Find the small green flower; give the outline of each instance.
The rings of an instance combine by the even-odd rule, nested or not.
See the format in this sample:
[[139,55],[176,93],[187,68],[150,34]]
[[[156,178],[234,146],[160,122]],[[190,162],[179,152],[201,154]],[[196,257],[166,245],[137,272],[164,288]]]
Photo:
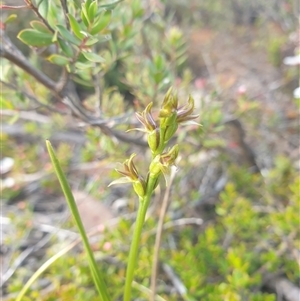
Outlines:
[[160,157],[160,161],[163,166],[169,167],[175,164],[175,160],[176,160],[178,156],[179,150],[178,144],[176,144],[170,149],[166,152],[161,155]]
[[136,154],[132,154],[129,159],[126,160],[123,164],[123,170],[116,169],[116,171],[122,175],[124,176],[110,183],[109,186],[116,185],[114,184],[132,183],[133,187],[135,191],[139,197],[143,197],[145,193],[145,190],[146,184],[142,176],[140,175],[139,174],[135,165],[133,162],[133,158],[137,155]]
[[149,176],[153,178],[159,177],[161,173],[163,174],[167,184],[168,186],[170,173],[171,171],[171,167],[175,165],[175,162],[178,156],[179,150],[178,145],[176,144],[170,149],[166,152],[161,155],[157,155],[152,161],[150,165],[149,170],[150,171]]
[[[190,97],[189,95],[188,103],[180,107],[178,107],[178,99],[176,95],[174,97],[171,93],[171,89],[170,88],[165,97],[162,107],[160,111],[159,116],[164,124],[168,125],[173,122],[174,120],[174,115],[176,115],[176,121],[178,124],[181,123],[191,120],[196,119],[199,115],[192,114],[194,110],[194,100],[191,95]],[[169,124],[163,119],[167,119],[170,121]]]
[[192,114],[194,110],[194,100],[192,96],[190,94],[187,104],[177,109],[177,123],[181,123],[195,119],[199,117],[199,115],[193,114]]
[[147,105],[147,106],[144,111],[140,113],[136,113],[136,115],[137,119],[141,122],[144,127],[144,129],[136,128],[132,130],[136,130],[144,132],[148,134],[148,144],[153,154],[155,152],[158,147],[160,143],[160,137],[159,128],[153,118],[151,111],[153,104],[152,102]]
[[156,122],[155,122],[151,113],[151,109],[153,105],[152,101],[151,103],[148,104],[144,111],[140,113],[136,113],[136,116],[139,121],[144,125],[146,132],[151,132],[158,128],[157,127]]
[[160,135],[163,139],[165,144],[170,140],[177,130],[179,124],[195,119],[199,116],[198,115],[192,114],[194,110],[194,99],[189,95],[188,103],[182,106],[178,107],[178,99],[176,95],[171,94],[172,90],[170,88],[165,97],[159,114],[160,120],[160,129],[161,135]]
[[160,118],[168,118],[176,112],[178,107],[178,99],[176,95],[174,96],[172,93],[172,88],[170,88],[167,93],[164,99],[159,115]]
[[148,144],[152,152],[152,153],[156,153],[155,152],[159,146],[160,140],[160,135],[159,130],[158,128],[148,133]]
[[137,180],[138,178],[138,172],[133,162],[133,158],[137,155],[136,154],[132,154],[129,159],[125,160],[124,164],[123,162],[124,171],[121,170],[117,170],[119,173],[131,179],[132,180]]

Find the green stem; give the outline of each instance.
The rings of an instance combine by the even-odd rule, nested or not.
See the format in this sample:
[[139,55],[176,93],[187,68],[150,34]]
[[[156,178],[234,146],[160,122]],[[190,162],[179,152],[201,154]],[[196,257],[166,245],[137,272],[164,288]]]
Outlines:
[[111,300],[108,294],[107,288],[102,274],[99,269],[92,250],[86,233],[78,210],[75,200],[68,182],[59,162],[51,145],[50,141],[47,140],[46,143],[49,155],[53,165],[62,189],[67,201],[75,222],[77,226],[82,239],[85,250],[86,251],[88,260],[94,282],[102,301],[109,301]]
[[136,223],[131,244],[128,261],[126,273],[126,277],[124,295],[123,301],[131,301],[131,294],[134,271],[136,266],[139,246],[141,234],[146,214],[151,198],[157,178],[153,178],[149,177],[146,193],[144,197],[140,199],[140,202],[136,220]]

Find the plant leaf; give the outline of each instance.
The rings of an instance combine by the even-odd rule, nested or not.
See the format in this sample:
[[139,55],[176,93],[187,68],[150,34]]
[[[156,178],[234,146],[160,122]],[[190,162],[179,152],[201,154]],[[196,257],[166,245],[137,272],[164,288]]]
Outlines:
[[72,47],[66,42],[63,39],[59,38],[58,37],[58,42],[61,49],[69,58],[72,58],[74,54],[73,51]]
[[47,28],[45,24],[39,21],[35,20],[34,20],[30,22],[31,27],[36,30],[40,32],[45,33],[51,34],[51,31]]
[[52,34],[43,33],[34,29],[24,29],[19,33],[17,37],[25,44],[30,45],[28,46],[43,47],[53,44],[52,43],[53,34],[51,33]]
[[90,32],[90,34],[94,35],[97,34],[103,30],[109,23],[111,19],[111,11],[106,11],[102,13],[96,18],[96,19]]
[[93,64],[90,62],[83,63],[81,62],[76,62],[75,65],[76,68],[82,70],[88,69],[93,67]]
[[58,25],[56,26],[58,30],[62,37],[63,38],[70,42],[70,43],[74,44],[78,46],[81,44],[81,41],[70,33],[66,28],[61,25]]
[[50,1],[48,3],[48,0],[41,0],[38,5],[38,10],[41,15],[46,19],[47,19],[49,9]]
[[90,22],[93,22],[97,12],[97,2],[95,1],[93,1],[90,5],[87,12],[88,13],[88,17]]
[[95,53],[89,52],[82,52],[82,55],[88,60],[92,62],[96,62],[101,63],[105,62],[105,59],[101,56]]
[[81,29],[82,30],[80,25],[72,15],[68,14],[68,16],[72,30],[77,37],[81,40],[85,37],[85,35],[81,33]]
[[55,54],[50,55],[47,59],[49,61],[54,64],[62,66],[68,65],[66,64],[70,63],[69,59],[68,58],[61,55]]
[[13,14],[9,15],[3,23],[6,24],[13,22],[17,17],[17,15],[16,14]]
[[81,19],[82,19],[84,24],[85,24],[86,27],[90,26],[89,25],[88,21],[83,12],[82,10],[81,13]]
[[89,265],[94,282],[97,289],[100,297],[102,301],[109,301],[111,300],[108,294],[106,285],[104,281],[103,276],[99,269],[92,250],[79,213],[75,200],[68,182],[59,162],[51,145],[50,141],[46,140],[46,144],[50,158],[55,170],[58,179],[66,199],[74,220],[81,236],[85,250],[87,254]]
[[130,179],[126,177],[122,177],[118,179],[111,182],[108,186],[109,187],[113,185],[122,184],[132,183],[132,179],[131,181]]

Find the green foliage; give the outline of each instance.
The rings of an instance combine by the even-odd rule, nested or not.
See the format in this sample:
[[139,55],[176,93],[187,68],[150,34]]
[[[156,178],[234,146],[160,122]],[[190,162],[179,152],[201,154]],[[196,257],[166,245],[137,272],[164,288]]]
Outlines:
[[47,33],[32,29],[25,29],[19,33],[18,38],[24,43],[31,46],[40,47],[48,46],[51,44],[52,44],[53,35],[51,33]]

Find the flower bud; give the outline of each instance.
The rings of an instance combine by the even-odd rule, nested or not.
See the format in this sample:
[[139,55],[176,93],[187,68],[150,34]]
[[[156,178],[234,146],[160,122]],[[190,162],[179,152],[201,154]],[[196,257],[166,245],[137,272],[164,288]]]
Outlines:
[[139,197],[143,197],[145,194],[145,184],[143,180],[142,179],[138,179],[140,180],[137,180],[133,182],[132,181],[133,188],[135,192]]
[[148,144],[153,154],[156,151],[159,145],[160,141],[160,135],[158,129],[155,129],[155,130],[148,133]]
[[145,131],[148,132],[155,130],[157,127],[157,126],[154,119],[151,113],[151,111],[153,103],[152,102],[148,104],[144,111],[140,113],[136,113],[136,116],[138,120],[142,123],[145,128]]
[[172,147],[172,148],[167,151],[169,152],[164,153],[160,156],[160,160],[161,164],[165,167],[169,167],[173,165],[174,165],[175,161],[176,160],[178,156],[179,150],[178,144],[177,144]]
[[178,128],[178,125],[176,121],[175,120],[174,124],[168,126],[165,130],[164,137],[164,141],[166,142],[170,140],[176,132]]
[[155,178],[159,176],[161,173],[162,165],[160,161],[160,155],[157,155],[152,161],[149,167],[149,177]]

